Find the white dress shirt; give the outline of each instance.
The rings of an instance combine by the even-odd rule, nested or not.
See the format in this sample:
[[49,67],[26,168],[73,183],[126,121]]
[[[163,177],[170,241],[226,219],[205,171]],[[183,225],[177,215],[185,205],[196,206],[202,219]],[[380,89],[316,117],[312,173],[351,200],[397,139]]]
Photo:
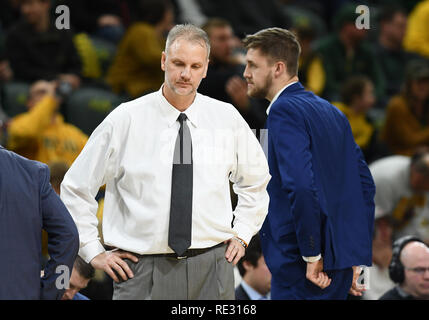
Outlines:
[[[67,173],[61,185],[61,198],[70,212],[79,230],[80,242],[79,255],[87,262],[104,251],[97,230],[97,203],[95,198],[100,186],[106,184],[103,218],[103,235],[105,244],[139,254],[172,253],[168,245],[168,239],[173,153],[179,127],[178,117],[180,112],[163,97],[162,89],[121,105],[111,112],[93,132],[84,148]],[[197,93],[193,103],[185,112],[192,139],[193,161],[193,187],[192,248],[207,248],[236,236],[249,243],[252,236],[260,229],[268,210],[269,199],[266,187],[270,179],[267,161],[259,143],[245,121],[233,106]],[[233,188],[238,197],[237,208],[232,212],[229,184],[230,179],[233,183]],[[234,227],[230,227],[234,213]]]

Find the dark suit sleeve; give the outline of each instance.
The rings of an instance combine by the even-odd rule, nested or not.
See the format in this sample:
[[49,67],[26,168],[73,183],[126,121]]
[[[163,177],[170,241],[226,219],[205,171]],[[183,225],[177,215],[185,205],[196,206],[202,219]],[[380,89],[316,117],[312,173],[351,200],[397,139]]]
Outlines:
[[316,256],[321,253],[321,231],[320,206],[315,187],[312,163],[312,155],[310,151],[310,137],[306,129],[305,123],[302,115],[291,106],[288,105],[287,108],[277,108],[273,105],[270,112],[269,129],[268,135],[272,135],[274,144],[275,155],[277,159],[281,177],[282,189],[287,192],[291,206],[291,212],[293,216],[299,249],[302,256]]
[[[49,169],[45,166],[40,170],[41,200],[41,210],[43,217],[43,229],[48,233],[48,251],[50,258],[44,270],[44,275],[41,281],[41,299],[61,299],[65,290],[57,288],[56,283],[59,276],[64,277],[65,273],[59,272],[64,267],[68,268],[70,277],[72,269],[79,247],[79,240],[77,228],[72,218],[64,205],[52,188],[49,182]],[[60,284],[64,284],[63,279],[58,279]]]
[[358,163],[359,172],[364,198],[366,205],[374,211],[375,209],[375,204],[374,200],[375,192],[375,184],[373,178],[365,160],[362,152],[359,146],[356,143],[355,147]]

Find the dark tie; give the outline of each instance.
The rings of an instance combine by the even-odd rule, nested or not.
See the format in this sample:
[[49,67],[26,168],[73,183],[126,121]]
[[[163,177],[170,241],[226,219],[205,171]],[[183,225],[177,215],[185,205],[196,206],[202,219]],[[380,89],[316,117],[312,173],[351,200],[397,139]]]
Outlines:
[[171,203],[169,228],[168,245],[175,251],[178,256],[182,256],[184,252],[188,249],[191,244],[192,208],[193,175],[192,154],[192,144],[190,132],[186,122],[187,117],[185,113],[181,113],[178,118],[180,126],[175,146],[172,173]]

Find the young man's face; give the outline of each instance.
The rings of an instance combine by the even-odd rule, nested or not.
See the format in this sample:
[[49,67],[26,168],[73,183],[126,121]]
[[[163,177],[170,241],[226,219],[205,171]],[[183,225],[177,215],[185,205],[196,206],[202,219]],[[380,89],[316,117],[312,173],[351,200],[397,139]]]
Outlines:
[[80,274],[75,268],[73,268],[72,273],[70,279],[69,287],[65,292],[62,298],[62,300],[72,300],[76,293],[85,288],[86,288],[90,280],[83,277]]
[[265,262],[264,256],[262,254],[257,262],[257,266],[253,266],[249,261],[245,261],[242,266],[246,269],[245,278],[246,282],[253,288],[261,294],[265,295],[270,292],[271,286],[271,279],[272,277],[269,269]]
[[254,49],[250,48],[247,52],[246,57],[246,67],[243,75],[247,82],[248,86],[247,92],[250,97],[259,98],[266,98],[271,87],[272,83],[274,68],[267,57],[261,53],[259,49]]
[[161,62],[161,68],[165,73],[165,83],[171,91],[178,95],[185,96],[195,94],[202,79],[206,77],[208,64],[207,49],[203,43],[193,42],[183,39],[178,39],[172,43],[167,53],[163,52]]

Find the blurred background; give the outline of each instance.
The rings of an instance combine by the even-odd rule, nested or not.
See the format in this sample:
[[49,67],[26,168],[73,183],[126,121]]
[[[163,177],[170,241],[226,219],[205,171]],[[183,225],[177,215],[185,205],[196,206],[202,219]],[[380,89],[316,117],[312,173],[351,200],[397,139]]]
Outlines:
[[[374,263],[370,270],[370,288],[362,299],[377,299],[394,284],[389,277],[387,267],[392,259],[392,242],[402,235],[415,235],[429,243],[429,14],[429,0],[381,0],[375,1],[319,0],[216,0],[0,0],[0,144],[24,156],[50,165],[52,174],[51,182],[58,192],[62,177],[78,155],[92,132],[108,113],[122,103],[159,89],[163,81],[160,61],[167,33],[177,23],[192,23],[203,28],[208,33],[212,46],[208,73],[198,92],[233,104],[253,129],[264,129],[268,101],[247,98],[246,83],[242,76],[245,66],[244,51],[240,41],[246,35],[268,27],[280,27],[292,30],[298,36],[302,51],[299,67],[299,79],[307,89],[328,100],[343,112],[349,120],[356,143],[361,147],[376,182],[376,215],[373,252]],[[112,289],[111,279],[97,270],[87,288],[81,291],[91,299],[111,299]],[[102,187],[98,195],[100,228],[101,232],[104,191]],[[266,284],[269,272],[256,273],[256,280]],[[369,29],[357,29],[357,18],[369,24]],[[356,12],[357,5],[365,5],[370,11]],[[236,273],[238,287],[245,270]],[[63,5],[68,6],[66,11],[55,11]],[[46,256],[46,239],[42,239]],[[259,262],[260,252],[253,260]],[[232,202],[237,201],[232,193]]]

